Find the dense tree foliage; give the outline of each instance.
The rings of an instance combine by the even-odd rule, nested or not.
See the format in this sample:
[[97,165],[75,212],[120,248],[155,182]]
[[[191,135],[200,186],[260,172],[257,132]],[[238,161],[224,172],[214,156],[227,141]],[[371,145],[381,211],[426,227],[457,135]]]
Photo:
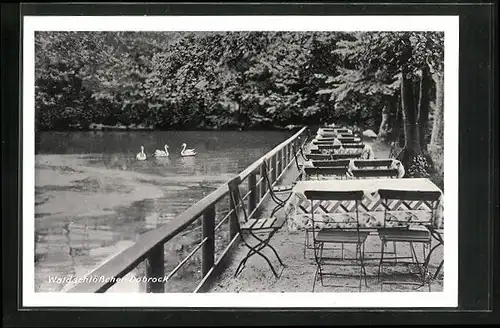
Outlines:
[[39,129],[89,128],[90,124],[129,127],[147,127],[161,129],[238,129],[273,128],[294,125],[340,122],[378,131],[380,138],[395,141],[404,149],[399,156],[408,164],[421,154],[426,154],[429,142],[433,148],[441,146],[443,141],[443,68],[444,34],[438,32],[144,32],[36,32],[36,116]]
[[337,75],[337,55],[333,53],[338,40],[349,40],[354,37],[346,33],[236,32],[161,33],[157,32],[36,32],[36,104],[37,118],[41,129],[87,128],[92,123],[128,126],[139,125],[160,128],[190,129],[195,128],[268,128],[292,124],[315,123],[341,117],[343,112],[336,111],[328,96],[318,94],[318,90],[325,87],[328,76]]

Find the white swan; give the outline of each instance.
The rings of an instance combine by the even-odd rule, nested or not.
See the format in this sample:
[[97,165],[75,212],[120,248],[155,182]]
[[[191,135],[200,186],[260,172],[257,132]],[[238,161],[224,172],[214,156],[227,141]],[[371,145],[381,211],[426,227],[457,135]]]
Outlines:
[[193,149],[186,149],[187,146],[186,143],[183,143],[182,145],[181,156],[195,156],[196,154],[195,150]]
[[169,157],[168,147],[169,149],[168,145],[165,144],[164,149],[166,150],[155,150],[155,154],[154,152],[155,157]]
[[141,152],[136,155],[137,160],[146,160],[146,158],[147,158],[145,153],[144,152],[144,146],[141,146]]

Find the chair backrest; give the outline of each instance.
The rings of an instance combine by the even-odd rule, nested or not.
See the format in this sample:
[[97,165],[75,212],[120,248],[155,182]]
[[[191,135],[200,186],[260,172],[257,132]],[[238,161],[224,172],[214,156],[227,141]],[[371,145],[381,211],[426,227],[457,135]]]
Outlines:
[[329,140],[331,139],[318,139],[311,142],[315,145],[330,145],[334,144],[334,140],[336,139]]
[[340,166],[336,167],[306,167],[304,168],[305,178],[307,179],[312,177],[317,178],[321,176],[329,178],[329,177],[333,178],[334,177],[347,178],[347,172],[348,168],[344,166]]
[[344,144],[359,144],[360,142],[361,141],[354,139],[356,138],[338,138],[341,143]]
[[398,177],[399,171],[396,169],[368,169],[365,168],[361,169],[352,169],[351,171],[352,175],[356,178],[368,178],[383,177],[394,178]]
[[328,155],[330,156],[332,160],[349,159],[357,159],[361,157],[362,155],[362,153],[361,152],[357,153],[341,153]]
[[393,160],[391,159],[383,159],[379,160],[356,160],[354,161],[354,165],[359,168],[374,167],[389,167],[393,164]]
[[314,140],[313,139],[313,143],[318,142],[332,142],[337,138],[335,137],[319,137]]
[[343,144],[342,147],[346,149],[364,149],[365,147],[365,145],[361,143],[354,143],[350,144]]
[[382,199],[399,200],[406,200],[417,201],[419,200],[431,202],[432,201],[438,201],[441,196],[441,192],[437,191],[430,191],[408,190],[381,189],[379,189],[378,193]]
[[343,138],[348,137],[353,137],[355,136],[351,133],[340,133],[340,137],[345,137]]
[[339,160],[330,160],[316,161],[312,161],[312,165],[315,167],[340,167],[338,166],[344,167],[348,167],[350,163],[350,160],[348,159],[341,159]]
[[[307,190],[303,193],[307,199],[311,201],[311,219],[312,223],[313,239],[315,239],[315,230],[320,229],[324,227],[328,228],[328,223],[333,223],[334,226],[329,228],[355,228],[359,232],[360,225],[359,218],[359,205],[364,196],[363,190],[339,191],[329,191]],[[346,211],[341,215],[340,220],[333,217],[329,218],[325,221],[325,218],[319,215],[319,219],[315,219],[315,209],[320,209],[326,211],[335,211],[334,208],[342,208]],[[337,202],[341,202],[341,206],[321,206],[321,201]],[[354,210],[348,208],[345,202],[355,202]],[[315,206],[314,201],[320,202],[320,206]]]
[[336,132],[341,134],[342,133],[350,133],[350,130],[349,129],[341,128],[342,129],[337,129]]
[[320,148],[316,149],[310,149],[310,153],[313,154],[322,154],[322,152]]
[[329,143],[331,144],[317,144],[318,149],[321,150],[327,150],[336,149],[340,149],[341,145],[336,145]]
[[435,191],[403,190],[385,189],[381,189],[377,192],[380,196],[384,210],[384,227],[388,224],[395,224],[398,226],[406,226],[410,224],[410,222],[417,222],[423,225],[434,223],[436,211],[438,207],[441,197],[441,191]]
[[327,160],[332,159],[332,155],[328,154],[308,153],[310,154],[305,154],[306,158],[309,160]]
[[364,193],[362,190],[338,191],[329,191],[309,190],[305,190],[304,193],[305,197],[310,200],[329,200],[336,201],[334,200],[341,201],[360,201],[363,199]]
[[232,179],[228,182],[228,186],[230,198],[230,210],[232,210],[236,213],[238,226],[239,228],[239,212],[238,207],[241,207],[244,217],[245,222],[248,221],[248,214],[245,207],[243,199],[241,195],[239,187],[242,182],[241,177],[238,175]]

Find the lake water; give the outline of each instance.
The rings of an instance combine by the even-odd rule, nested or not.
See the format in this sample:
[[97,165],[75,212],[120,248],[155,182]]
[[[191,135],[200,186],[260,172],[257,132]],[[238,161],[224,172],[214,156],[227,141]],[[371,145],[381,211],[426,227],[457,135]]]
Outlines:
[[[144,232],[164,224],[228,180],[292,134],[287,132],[272,131],[240,132],[149,132],[136,131],[132,132],[42,132],[37,138],[35,162],[35,281],[36,291],[62,291],[66,286],[54,279],[59,278],[83,276],[114,255],[133,244]],[[170,157],[166,159],[156,159],[152,155],[156,149],[163,149],[165,143],[169,145]],[[181,143],[187,143],[188,148],[196,148],[196,157],[180,157]],[[145,147],[147,161],[137,161],[135,157],[140,150],[141,145]]]

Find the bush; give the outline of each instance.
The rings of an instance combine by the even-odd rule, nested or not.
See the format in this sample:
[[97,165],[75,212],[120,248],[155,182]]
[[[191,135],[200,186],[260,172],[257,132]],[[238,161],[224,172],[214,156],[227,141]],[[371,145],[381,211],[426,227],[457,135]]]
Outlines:
[[444,151],[443,147],[436,146],[429,148],[429,154],[433,160],[434,166],[434,170],[431,172],[430,177],[431,181],[435,184],[444,192]]

